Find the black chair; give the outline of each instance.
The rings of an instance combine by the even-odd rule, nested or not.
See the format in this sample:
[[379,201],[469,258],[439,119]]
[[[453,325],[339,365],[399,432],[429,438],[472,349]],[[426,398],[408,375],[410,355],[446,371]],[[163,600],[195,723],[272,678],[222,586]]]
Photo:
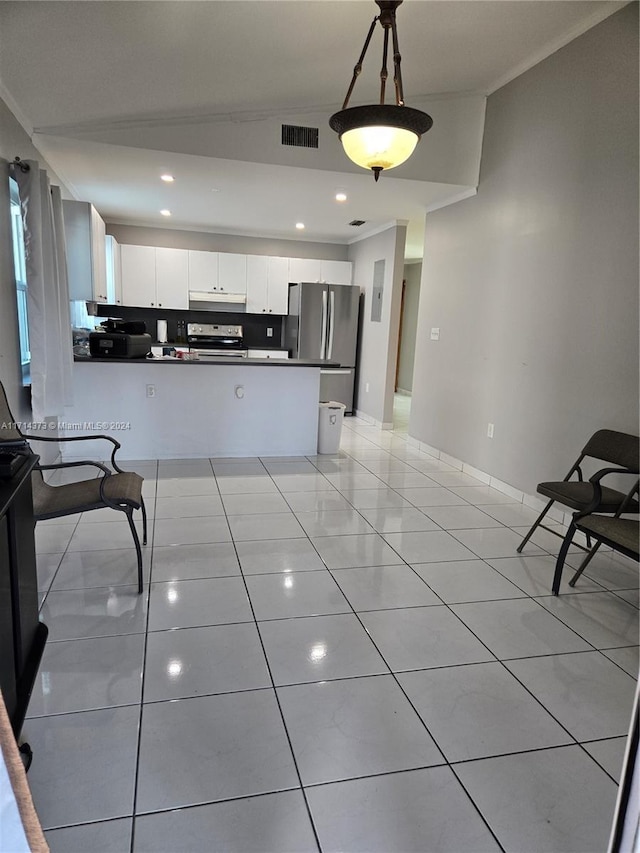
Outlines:
[[[116,461],[116,452],[122,445],[110,436],[101,434],[65,437],[56,437],[24,434],[20,431],[10,411],[4,388],[0,382],[0,450],[9,451],[30,452],[29,441],[59,442],[105,440],[113,445],[110,458],[111,469],[102,463],[87,460],[37,466],[32,473],[34,517],[37,521],[108,507],[126,514],[136,550],[139,594],[143,592],[143,570],[142,551],[133,515],[135,510],[141,509],[143,526],[143,545],[147,545],[147,515],[142,493],[143,478],[136,473],[124,471]],[[102,474],[93,478],[61,485],[52,485],[44,481],[42,472],[68,469],[90,465],[100,470]]]
[[[594,495],[594,487],[591,481],[584,481],[581,467],[585,459],[593,459],[617,466],[622,470],[637,470],[640,456],[639,437],[623,433],[605,429],[595,432],[582,450],[580,455],[562,481],[538,483],[537,492],[550,499],[518,547],[517,552],[521,552],[538,526],[563,539],[563,534],[541,523],[543,519],[553,504],[557,502],[578,512],[584,511],[591,505]],[[610,487],[601,487],[599,492],[600,498],[599,512],[605,514],[614,514],[626,497],[624,493]],[[627,504],[626,512],[637,513],[640,508],[638,501],[634,499]],[[584,550],[591,550],[591,535],[587,533],[587,549],[579,545]],[[595,545],[595,551],[599,546],[599,542]],[[576,479],[571,479],[575,475]]]
[[639,472],[637,467],[622,472],[636,476],[634,484],[621,503],[613,516],[600,514],[594,510],[599,510],[604,489],[601,485],[602,478],[612,473],[621,474],[620,468],[604,469],[593,476],[590,480],[594,492],[591,504],[582,511],[575,513],[564,540],[557,559],[552,588],[553,594],[558,596],[566,556],[576,531],[580,530],[596,542],[584,559],[569,582],[569,586],[574,587],[576,582],[591,560],[598,547],[603,544],[635,560],[639,560],[640,520],[621,517],[635,500],[640,487],[640,480],[636,478]]

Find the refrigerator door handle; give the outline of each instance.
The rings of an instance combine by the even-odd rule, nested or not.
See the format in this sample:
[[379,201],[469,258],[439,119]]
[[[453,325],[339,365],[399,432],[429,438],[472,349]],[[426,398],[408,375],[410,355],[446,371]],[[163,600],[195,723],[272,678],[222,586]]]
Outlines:
[[322,321],[321,326],[320,349],[320,359],[326,359],[327,333],[328,309],[327,302],[327,290],[324,288],[322,296]]
[[332,358],[335,323],[335,293],[332,289],[330,292],[330,311],[329,315],[330,319],[329,324],[329,338],[327,358],[330,359]]

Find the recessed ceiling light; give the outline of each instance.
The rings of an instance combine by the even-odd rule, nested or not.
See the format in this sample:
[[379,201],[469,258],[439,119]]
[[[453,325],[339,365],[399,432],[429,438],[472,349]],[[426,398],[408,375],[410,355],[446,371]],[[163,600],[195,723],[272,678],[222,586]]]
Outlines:
[[297,228],[295,229],[301,230],[305,229],[305,224],[301,222],[297,222],[295,226]]
[[170,210],[166,209],[162,209],[160,212],[162,216],[167,216],[167,217],[172,215]]
[[173,175],[168,174],[164,174],[160,176],[162,181],[169,183],[174,182],[175,179]]
[[347,200],[347,196],[345,192],[341,191],[338,191],[335,196],[335,200],[339,202],[344,202]]

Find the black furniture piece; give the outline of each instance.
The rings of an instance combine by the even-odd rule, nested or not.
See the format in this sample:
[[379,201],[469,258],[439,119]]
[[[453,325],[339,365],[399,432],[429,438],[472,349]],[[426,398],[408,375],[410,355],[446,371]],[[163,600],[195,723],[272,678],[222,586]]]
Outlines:
[[[584,461],[591,459],[605,462],[616,466],[623,471],[628,469],[637,470],[640,456],[638,436],[604,429],[593,434],[562,481],[544,482],[538,484],[536,492],[550,499],[547,504],[517,548],[517,552],[521,553],[524,547],[538,526],[563,539],[563,535],[541,523],[545,516],[553,504],[557,502],[579,512],[583,512],[591,506],[594,495],[594,486],[591,480],[584,482],[582,467]],[[614,514],[625,499],[625,494],[613,488],[601,487],[599,492],[600,500],[598,512],[605,514]],[[625,512],[637,513],[640,507],[636,499],[628,502]],[[592,549],[590,533],[586,535],[588,548],[582,550],[592,550],[592,556],[599,546],[599,542]]]
[[557,559],[552,588],[553,594],[557,596],[559,592],[564,565],[569,547],[577,530],[582,531],[596,543],[586,556],[569,582],[572,588],[602,543],[632,559],[639,560],[640,520],[620,517],[629,510],[626,508],[634,502],[640,487],[640,481],[637,477],[638,473],[638,465],[633,469],[626,469],[624,473],[634,475],[636,479],[632,487],[622,501],[614,515],[603,515],[599,513],[603,489],[600,481],[609,474],[621,474],[620,468],[604,469],[593,476],[590,480],[594,493],[591,503],[581,512],[575,513],[564,540]]
[[[47,465],[34,465],[32,476],[33,502],[33,514],[36,521],[108,507],[125,513],[132,535],[137,555],[138,593],[143,592],[143,568],[141,547],[133,516],[134,510],[140,509],[142,513],[143,529],[143,544],[147,545],[147,516],[142,493],[143,478],[136,473],[123,471],[116,461],[116,452],[122,445],[110,436],[101,434],[61,437],[23,434],[18,428],[10,411],[4,388],[0,382],[0,449],[13,449],[22,453],[30,451],[28,441],[59,442],[104,440],[112,444],[110,459],[111,469],[102,463],[87,460]],[[103,474],[93,478],[55,486],[45,482],[41,471],[62,470],[86,466],[98,468]]]
[[15,738],[19,737],[49,629],[38,618],[38,585],[37,581],[31,477],[39,459],[37,455],[29,454],[19,457],[19,466],[13,475],[0,477],[0,685]]

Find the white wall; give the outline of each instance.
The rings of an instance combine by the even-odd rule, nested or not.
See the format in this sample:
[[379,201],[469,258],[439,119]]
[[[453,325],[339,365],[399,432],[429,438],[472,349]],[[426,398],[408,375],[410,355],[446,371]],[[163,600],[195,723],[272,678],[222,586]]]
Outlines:
[[[359,347],[358,378],[356,397],[356,411],[391,428],[393,420],[393,402],[397,349],[406,224],[396,224],[379,233],[354,243],[350,247],[349,258],[353,263],[353,282],[360,287],[365,299],[361,303],[361,331]],[[377,260],[385,260],[385,272],[381,323],[371,320],[374,266]]]
[[[480,182],[477,196],[427,216],[410,435],[531,494],[539,481],[562,475],[587,439],[597,428],[606,427],[638,434],[638,5],[632,3],[491,96],[488,101]],[[440,341],[431,342],[428,335],[431,327],[440,327]],[[495,423],[495,439],[487,439],[487,422]]]

